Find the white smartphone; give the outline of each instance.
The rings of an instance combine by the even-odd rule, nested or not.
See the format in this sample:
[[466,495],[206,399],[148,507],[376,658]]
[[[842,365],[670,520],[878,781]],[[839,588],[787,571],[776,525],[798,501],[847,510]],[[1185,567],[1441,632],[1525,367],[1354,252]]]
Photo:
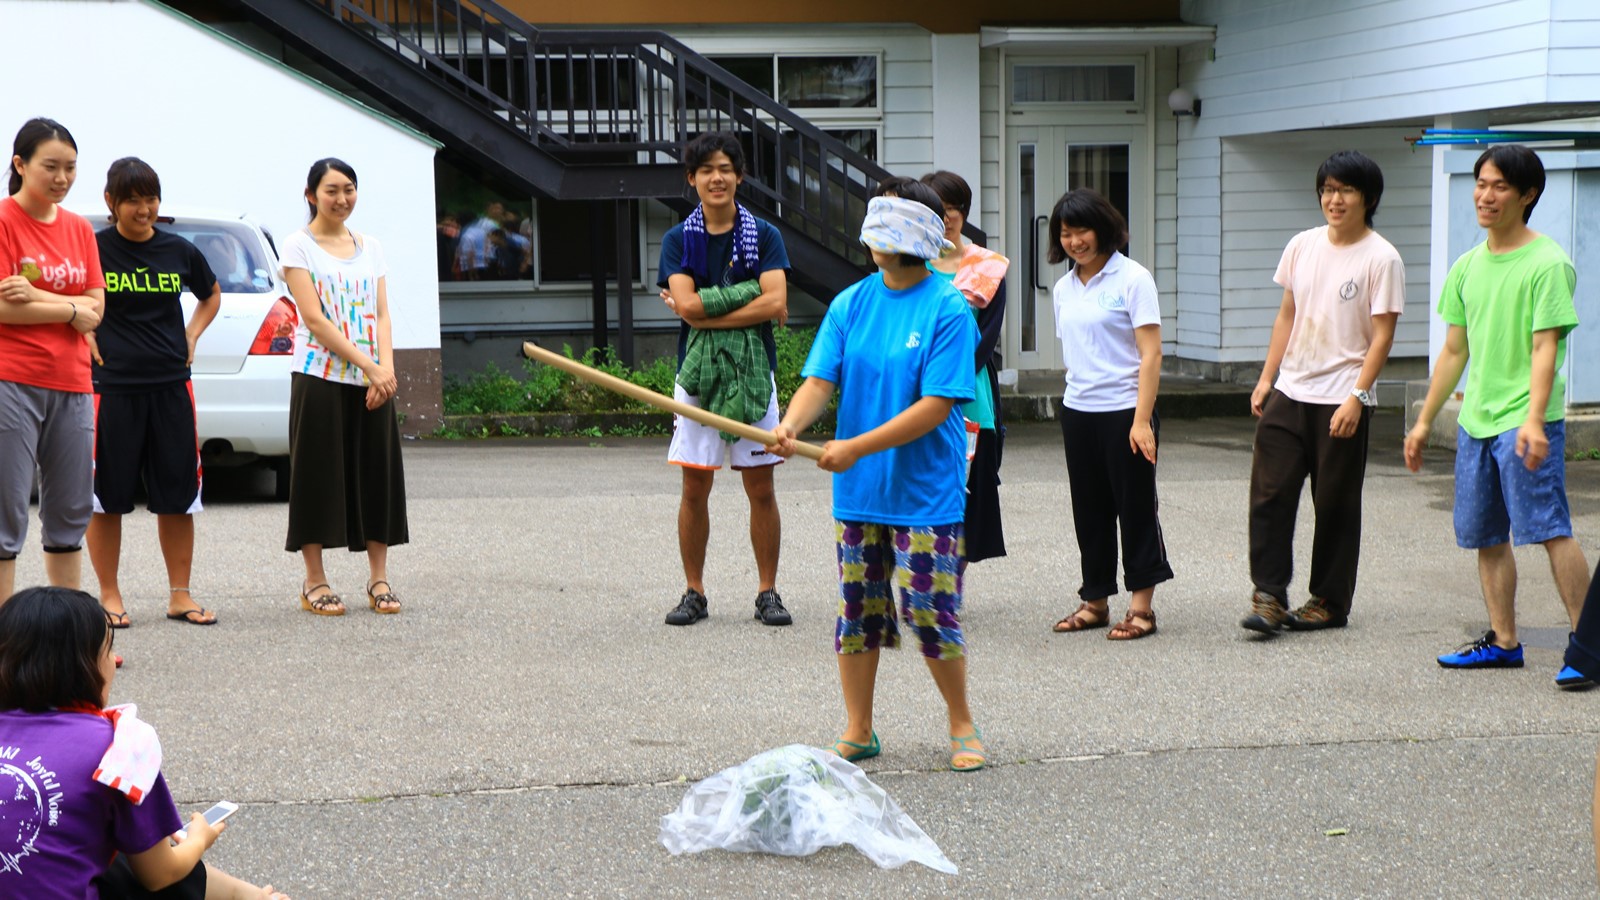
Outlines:
[[[208,823],[215,826],[236,812],[239,808],[237,804],[227,801],[221,801],[205,811],[203,815]],[[175,833],[180,841],[187,838],[187,829],[180,829]]]

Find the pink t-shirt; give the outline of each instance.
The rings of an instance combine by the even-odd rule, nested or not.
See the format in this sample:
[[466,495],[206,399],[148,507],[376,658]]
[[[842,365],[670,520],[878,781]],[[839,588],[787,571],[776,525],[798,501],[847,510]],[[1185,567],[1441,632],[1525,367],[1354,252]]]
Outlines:
[[1394,247],[1374,230],[1352,245],[1336,246],[1327,238],[1328,225],[1298,233],[1286,246],[1273,280],[1291,291],[1296,308],[1293,323],[1275,387],[1295,401],[1318,404],[1340,404],[1351,395],[1373,338],[1373,316],[1402,313],[1405,301],[1405,276],[1403,262]]

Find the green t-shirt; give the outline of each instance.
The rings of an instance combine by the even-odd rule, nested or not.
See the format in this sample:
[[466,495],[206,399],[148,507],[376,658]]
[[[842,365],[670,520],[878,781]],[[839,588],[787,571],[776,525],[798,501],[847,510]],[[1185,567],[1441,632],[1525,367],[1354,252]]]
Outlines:
[[1562,372],[1566,348],[1565,337],[1578,322],[1574,306],[1575,268],[1564,250],[1550,237],[1541,235],[1523,247],[1500,255],[1489,252],[1485,241],[1466,253],[1451,266],[1437,308],[1445,323],[1466,327],[1469,360],[1459,425],[1473,438],[1486,439],[1520,427],[1528,416],[1533,333],[1544,330],[1559,329],[1556,370],[1545,421],[1561,421],[1565,412],[1565,384]]
[[[980,370],[977,374],[975,389],[975,399],[960,405],[963,416],[983,429],[993,430],[995,426],[994,399],[989,379],[984,371]],[[953,284],[955,273],[944,272],[934,267],[931,262],[926,266],[931,273]],[[969,306],[975,319],[978,314],[978,310]]]

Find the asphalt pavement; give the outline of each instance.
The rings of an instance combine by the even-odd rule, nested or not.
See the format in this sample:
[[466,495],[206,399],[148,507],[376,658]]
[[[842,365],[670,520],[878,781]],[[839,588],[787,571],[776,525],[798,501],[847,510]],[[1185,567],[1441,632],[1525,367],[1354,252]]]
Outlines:
[[[139,512],[126,520],[122,587],[135,625],[115,642],[127,661],[112,691],[160,731],[168,780],[186,812],[225,798],[242,804],[208,861],[301,898],[794,896],[1271,897],[1594,896],[1590,815],[1600,693],[1563,693],[1552,685],[1568,629],[1542,549],[1519,548],[1521,625],[1529,663],[1523,670],[1445,671],[1433,659],[1486,628],[1473,556],[1453,545],[1451,454],[1432,450],[1420,476],[1401,467],[1399,414],[1377,419],[1367,479],[1361,581],[1348,629],[1260,638],[1237,627],[1247,605],[1246,504],[1252,422],[1238,418],[1165,422],[1158,475],[1163,525],[1176,578],[1156,591],[1160,632],[1136,643],[1107,642],[1104,631],[1055,636],[1049,626],[1075,606],[1079,572],[1058,430],[1050,423],[1015,427],[1006,448],[1002,493],[1009,556],[969,568],[965,612],[973,705],[992,765],[977,774],[950,773],[941,701],[915,650],[884,654],[877,693],[882,755],[862,765],[961,869],[952,877],[916,865],[882,871],[848,846],[801,859],[715,852],[673,858],[657,841],[660,817],[676,808],[689,784],[764,750],[794,742],[827,746],[844,721],[831,645],[835,589],[828,475],[799,460],[776,473],[785,534],[779,586],[796,624],[768,629],[753,618],[756,578],[739,480],[725,472],[713,493],[707,619],[686,629],[661,624],[683,587],[676,543],[677,471],[664,462],[665,438],[407,443],[412,543],[391,552],[392,583],[406,604],[401,616],[372,615],[361,596],[365,557],[330,550],[329,572],[351,609],[344,618],[318,618],[298,610],[299,561],[282,550],[286,516],[265,473],[209,471],[192,587],[221,623],[203,628],[168,621],[154,521]],[[1575,530],[1592,564],[1600,554],[1600,462],[1568,465]],[[1300,602],[1312,523],[1307,500],[1296,536]],[[19,564],[19,585],[41,578],[35,538]]]

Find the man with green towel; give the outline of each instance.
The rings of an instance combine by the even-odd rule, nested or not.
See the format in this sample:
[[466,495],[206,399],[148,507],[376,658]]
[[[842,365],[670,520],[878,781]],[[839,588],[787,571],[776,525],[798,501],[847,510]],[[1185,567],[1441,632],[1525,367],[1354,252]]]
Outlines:
[[[779,422],[775,382],[776,352],[771,323],[782,324],[787,314],[786,272],[790,264],[781,237],[773,226],[754,217],[734,199],[744,172],[744,153],[735,136],[727,133],[708,133],[688,143],[683,154],[687,180],[699,196],[700,206],[663,236],[658,278],[666,305],[681,318],[676,399],[770,431]],[[757,442],[739,438],[677,416],[668,461],[681,467],[683,480],[679,514],[679,542],[687,589],[665,619],[668,625],[691,625],[708,615],[703,575],[710,528],[708,501],[715,473],[728,461],[741,475],[751,509],[751,539],[759,577],[754,616],[767,625],[788,625],[792,621],[775,588],[781,530],[771,468],[782,461]]]

